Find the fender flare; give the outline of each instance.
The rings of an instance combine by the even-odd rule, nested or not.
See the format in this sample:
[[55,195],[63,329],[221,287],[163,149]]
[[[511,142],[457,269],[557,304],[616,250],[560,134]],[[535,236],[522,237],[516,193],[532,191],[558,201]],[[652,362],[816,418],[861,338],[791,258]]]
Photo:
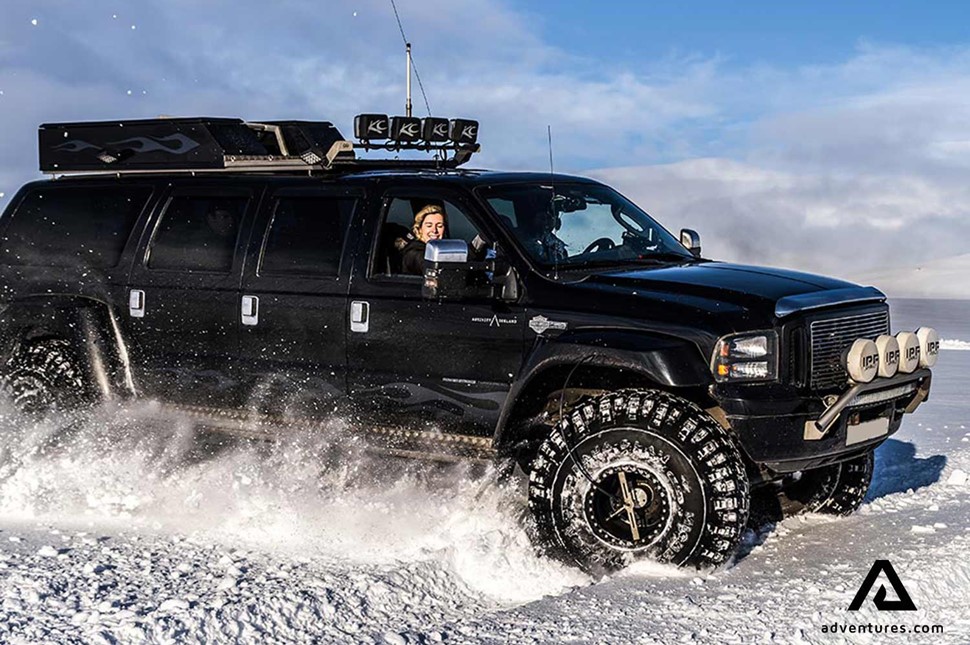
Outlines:
[[582,360],[584,367],[608,369],[623,372],[632,379],[640,379],[665,389],[692,388],[705,388],[713,383],[708,358],[694,342],[667,335],[641,331],[601,329],[597,330],[579,330],[550,339],[539,337],[523,366],[519,377],[512,385],[500,415],[493,438],[493,446],[503,446],[514,429],[517,413],[516,407],[522,397],[542,376],[557,368],[570,369]]
[[25,341],[48,336],[64,337],[73,343],[93,388],[102,399],[112,399],[119,395],[127,397],[136,393],[128,361],[128,354],[114,310],[107,302],[93,297],[74,294],[45,294],[26,296],[4,303],[0,310],[0,354],[4,361]]

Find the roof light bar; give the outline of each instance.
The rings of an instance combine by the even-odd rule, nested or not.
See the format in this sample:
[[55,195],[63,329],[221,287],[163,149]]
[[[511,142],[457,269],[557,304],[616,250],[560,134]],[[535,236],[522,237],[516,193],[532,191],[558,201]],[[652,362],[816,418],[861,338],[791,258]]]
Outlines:
[[479,121],[467,119],[448,119],[429,116],[423,119],[407,116],[390,116],[382,114],[360,114],[355,117],[354,125],[355,135],[360,142],[353,147],[368,150],[385,150],[389,151],[414,150],[429,152],[439,152],[454,151],[454,156],[449,159],[436,158],[436,164],[451,167],[459,166],[481,149],[477,142],[479,126]]

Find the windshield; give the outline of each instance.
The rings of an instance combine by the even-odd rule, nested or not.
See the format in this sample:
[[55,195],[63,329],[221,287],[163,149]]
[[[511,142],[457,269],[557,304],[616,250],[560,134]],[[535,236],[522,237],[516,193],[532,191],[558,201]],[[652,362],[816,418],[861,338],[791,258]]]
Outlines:
[[543,265],[569,268],[593,265],[665,261],[693,260],[693,256],[668,232],[637,206],[610,188],[595,184],[515,185],[495,185],[479,191],[501,221],[534,260]]

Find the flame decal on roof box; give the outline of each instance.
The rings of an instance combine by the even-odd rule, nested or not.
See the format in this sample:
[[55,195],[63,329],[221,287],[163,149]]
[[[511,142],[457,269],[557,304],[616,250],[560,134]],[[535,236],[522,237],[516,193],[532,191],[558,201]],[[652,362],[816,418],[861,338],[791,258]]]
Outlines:
[[[183,154],[198,147],[199,143],[180,133],[157,138],[151,137],[137,137],[108,143],[109,146],[117,146],[140,153],[160,151],[172,154]],[[73,140],[54,147],[54,149],[69,152],[78,152],[89,149],[100,149],[99,146],[80,140]],[[168,147],[166,143],[175,143],[177,147]]]
[[[123,146],[141,153],[159,151],[174,154],[183,154],[199,146],[199,143],[181,133],[177,133],[169,136],[156,138],[152,137],[137,137],[114,142],[109,142],[109,145],[116,146]],[[176,147],[172,148],[164,144],[171,143],[175,143]],[[130,144],[140,144],[140,147],[136,147]]]

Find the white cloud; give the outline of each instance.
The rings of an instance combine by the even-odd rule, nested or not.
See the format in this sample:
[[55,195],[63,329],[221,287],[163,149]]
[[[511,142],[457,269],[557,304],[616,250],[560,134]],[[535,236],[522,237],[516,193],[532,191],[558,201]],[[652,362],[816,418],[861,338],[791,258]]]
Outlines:
[[[116,20],[112,3],[94,1],[79,5],[62,1],[45,3],[44,30],[25,29],[17,17],[31,15],[35,8],[16,2],[0,28],[4,64],[0,71],[0,86],[7,90],[0,106],[10,117],[0,162],[8,176],[34,164],[34,152],[26,150],[39,122],[168,115],[207,114],[261,118],[329,118],[347,131],[354,114],[364,111],[404,111],[404,57],[400,35],[388,4],[381,0],[360,0],[348,11],[306,2],[278,2],[270,12],[262,2],[191,2],[183,0],[129,6]],[[513,12],[494,0],[457,3],[439,0],[401,5],[402,17],[415,49],[415,58],[434,113],[479,118],[484,122],[484,163],[508,167],[546,167],[546,124],[552,124],[557,157],[571,167],[596,165],[617,156],[633,137],[645,160],[657,158],[657,151],[681,146],[675,124],[714,116],[716,104],[706,99],[702,89],[716,73],[715,62],[695,59],[670,60],[635,74],[619,67],[609,72],[539,40],[532,25],[539,17]],[[414,108],[424,114],[424,102],[415,83]]]
[[[757,264],[776,265],[858,279],[886,273],[880,269],[912,265],[967,252],[970,235],[970,187],[957,182],[937,181],[911,176],[856,175],[843,177],[839,173],[773,170],[726,159],[700,159],[668,165],[600,170],[591,174],[612,184],[645,208],[670,229],[695,228],[701,233],[707,257]],[[961,287],[970,298],[970,284]],[[895,281],[898,271],[889,276]]]

